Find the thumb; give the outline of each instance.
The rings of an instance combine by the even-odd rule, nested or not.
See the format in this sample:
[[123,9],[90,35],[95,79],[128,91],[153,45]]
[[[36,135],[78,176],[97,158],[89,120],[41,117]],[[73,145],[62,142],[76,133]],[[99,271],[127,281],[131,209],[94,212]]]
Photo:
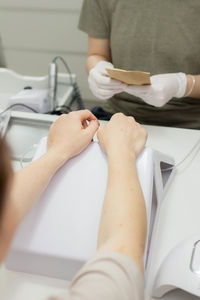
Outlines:
[[95,134],[99,127],[99,123],[98,120],[94,120],[90,121],[90,122],[86,129],[84,129],[87,134],[91,136],[91,140],[93,138]]

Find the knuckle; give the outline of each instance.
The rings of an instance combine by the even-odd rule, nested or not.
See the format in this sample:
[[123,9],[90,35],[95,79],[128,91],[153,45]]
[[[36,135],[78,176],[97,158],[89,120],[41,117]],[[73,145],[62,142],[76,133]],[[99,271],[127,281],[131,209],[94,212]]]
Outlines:
[[133,116],[128,116],[128,120],[132,121],[130,122],[135,122],[135,120]]
[[75,112],[73,111],[71,112],[67,115],[71,118],[75,116]]
[[66,118],[67,115],[66,114],[63,114],[59,116],[59,120],[67,119]]
[[113,116],[118,117],[120,118],[124,116],[124,114],[120,112],[117,113]]

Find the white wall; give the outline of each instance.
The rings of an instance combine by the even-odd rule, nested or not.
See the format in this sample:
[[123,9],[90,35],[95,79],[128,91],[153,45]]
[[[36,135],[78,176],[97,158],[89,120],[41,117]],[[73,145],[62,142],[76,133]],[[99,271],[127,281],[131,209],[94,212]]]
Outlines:
[[[42,75],[47,74],[48,64],[55,55],[62,55],[67,61],[70,66],[72,71],[77,74],[79,85],[84,99],[93,100],[94,98],[88,89],[87,76],[85,69],[85,63],[87,48],[87,36],[77,29],[82,0],[0,0],[0,32],[2,39],[8,68],[12,69],[22,74],[31,75]],[[63,67],[60,67],[59,71],[64,71]]]

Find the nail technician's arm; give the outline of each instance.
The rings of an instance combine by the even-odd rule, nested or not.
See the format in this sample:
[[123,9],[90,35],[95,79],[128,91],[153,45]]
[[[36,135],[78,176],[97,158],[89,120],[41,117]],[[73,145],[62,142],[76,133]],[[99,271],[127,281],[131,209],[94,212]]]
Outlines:
[[186,96],[191,90],[190,97],[200,99],[200,75],[187,75],[187,84],[186,91],[184,96]]
[[[99,122],[90,111],[86,110],[75,112],[60,116],[58,120],[51,126],[48,138],[48,149],[45,155],[44,155],[39,159],[15,174],[11,188],[12,190],[10,198],[10,201],[7,206],[7,216],[5,212],[5,220],[4,224],[7,229],[5,234],[7,239],[11,239],[12,236],[17,226],[32,207],[46,187],[57,170],[72,157],[78,154],[88,146],[99,126]],[[87,120],[89,125],[85,126],[85,125]]]
[[142,150],[146,142],[147,136],[145,129],[138,124],[132,117],[126,117],[122,114],[115,114],[112,118],[110,122],[98,131],[98,137],[102,148],[107,153],[109,166],[107,190],[104,203],[100,225],[98,243],[98,251],[103,253],[110,252],[118,252],[127,255],[133,259],[143,272],[143,258],[146,236],[146,210],[143,196],[137,175],[136,164],[136,159],[138,155]]
[[97,39],[89,36],[88,39],[88,54],[86,63],[86,67],[88,72],[89,73],[91,69],[95,67],[97,63],[98,63],[101,61],[105,61],[111,63],[110,46],[109,40],[107,39]]

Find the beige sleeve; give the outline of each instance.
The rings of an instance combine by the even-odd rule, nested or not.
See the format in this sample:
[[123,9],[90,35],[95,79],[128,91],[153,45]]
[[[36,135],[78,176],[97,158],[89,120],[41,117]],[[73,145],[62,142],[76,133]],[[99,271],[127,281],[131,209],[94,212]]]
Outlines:
[[68,291],[59,297],[48,299],[51,300],[113,300],[144,300],[144,286],[143,277],[141,272],[135,263],[128,257],[119,253],[110,253],[108,254],[97,254],[92,260],[88,262],[76,276],[73,280],[68,289]]

